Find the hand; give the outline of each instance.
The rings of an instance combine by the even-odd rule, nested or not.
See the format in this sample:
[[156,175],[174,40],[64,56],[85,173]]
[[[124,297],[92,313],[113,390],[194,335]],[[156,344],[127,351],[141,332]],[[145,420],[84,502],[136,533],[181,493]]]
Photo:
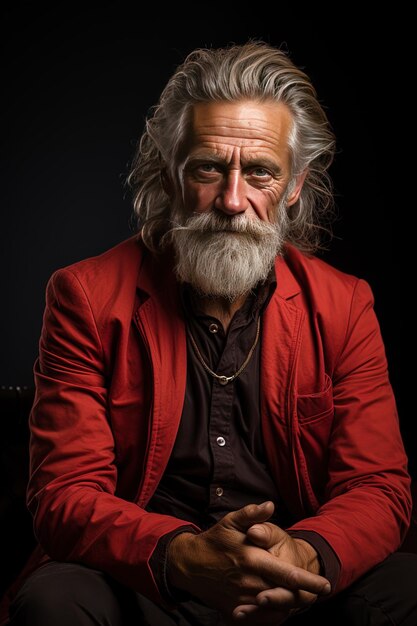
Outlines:
[[[319,574],[320,566],[316,550],[306,541],[299,539],[294,539],[279,527],[269,522],[254,525],[248,529],[247,536],[253,544],[263,548],[278,558],[315,574]],[[288,609],[290,613],[315,602],[318,594],[305,591],[299,588],[295,579],[292,584],[288,581],[287,588],[279,587],[260,592],[256,598],[257,604],[261,606],[283,610]],[[241,605],[236,607],[233,613],[236,616],[243,617],[242,612],[247,616],[256,610],[255,605]],[[323,587],[322,593],[326,594],[331,590],[328,584]]]
[[207,605],[220,611],[228,618],[239,617],[235,607],[251,607],[250,611],[241,610],[247,617],[245,624],[257,624],[280,623],[290,613],[288,608],[281,609],[274,606],[266,608],[260,607],[257,597],[261,592],[274,591],[279,588],[303,590],[315,594],[321,593],[329,581],[292,563],[276,557],[263,547],[259,547],[247,539],[247,531],[255,525],[263,524],[272,515],[273,503],[265,503],[261,505],[249,505],[237,511],[230,513],[208,530],[198,535],[183,533],[175,537],[171,542],[168,549],[168,581],[176,588],[187,591]]

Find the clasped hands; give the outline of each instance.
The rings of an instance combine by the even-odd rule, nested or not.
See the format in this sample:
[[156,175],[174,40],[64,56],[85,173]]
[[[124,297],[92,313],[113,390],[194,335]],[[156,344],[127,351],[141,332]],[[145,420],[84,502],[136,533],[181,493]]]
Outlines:
[[327,579],[319,575],[320,568],[317,553],[311,545],[300,539],[294,539],[282,529],[267,521],[273,515],[274,507],[272,501],[258,505],[252,504],[228,514],[208,530],[197,535],[186,532],[176,536],[170,543],[168,551],[168,580],[175,588],[187,591],[208,606],[219,610],[230,623],[240,620],[247,625],[280,624],[292,613],[313,603],[318,596],[330,593],[330,585]]

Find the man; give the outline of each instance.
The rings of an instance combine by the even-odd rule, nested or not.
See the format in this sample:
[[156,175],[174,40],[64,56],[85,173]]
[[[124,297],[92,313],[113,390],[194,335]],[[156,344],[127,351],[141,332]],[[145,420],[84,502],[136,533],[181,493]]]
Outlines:
[[281,52],[259,42],[225,49],[194,51],[170,79],[142,137],[130,177],[141,233],[104,254],[56,272],[49,283],[39,358],[35,367],[37,391],[31,418],[31,475],[27,496],[42,553],[41,566],[26,579],[11,608],[12,625],[227,624],[239,619],[248,624],[308,624],[315,618],[323,623],[365,624],[417,624],[415,589],[417,566],[415,555],[395,554],[410,523],[409,479],[378,325],[373,312],[371,291],[365,282],[339,272],[312,256],[332,199],[326,172],[333,156],[334,139],[309,79]]

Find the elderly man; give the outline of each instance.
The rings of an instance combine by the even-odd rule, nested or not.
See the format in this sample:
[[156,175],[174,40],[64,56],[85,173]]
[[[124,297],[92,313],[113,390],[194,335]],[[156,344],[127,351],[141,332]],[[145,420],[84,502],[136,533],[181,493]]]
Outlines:
[[240,620],[247,624],[310,624],[312,620],[344,624],[417,624],[415,555],[395,554],[408,527],[410,512],[409,477],[382,345],[369,285],[312,257],[332,202],[327,170],[333,156],[334,139],[310,81],[281,51],[258,42],[224,49],[194,51],[171,77],[146,125],[130,175],[140,233],[102,255],[57,271],[49,282],[39,358],[35,367],[37,393],[31,417],[31,473],[27,496],[39,544],[32,568],[10,608],[12,625],[225,624]]

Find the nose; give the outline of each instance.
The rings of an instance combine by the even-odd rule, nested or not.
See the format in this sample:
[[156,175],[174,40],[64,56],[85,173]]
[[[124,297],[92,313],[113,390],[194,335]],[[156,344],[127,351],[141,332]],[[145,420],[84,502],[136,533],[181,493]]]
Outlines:
[[248,203],[246,195],[246,183],[239,170],[237,169],[232,169],[228,174],[224,181],[220,192],[216,198],[214,204],[215,208],[223,212],[228,215],[238,214],[244,212],[248,207]]

